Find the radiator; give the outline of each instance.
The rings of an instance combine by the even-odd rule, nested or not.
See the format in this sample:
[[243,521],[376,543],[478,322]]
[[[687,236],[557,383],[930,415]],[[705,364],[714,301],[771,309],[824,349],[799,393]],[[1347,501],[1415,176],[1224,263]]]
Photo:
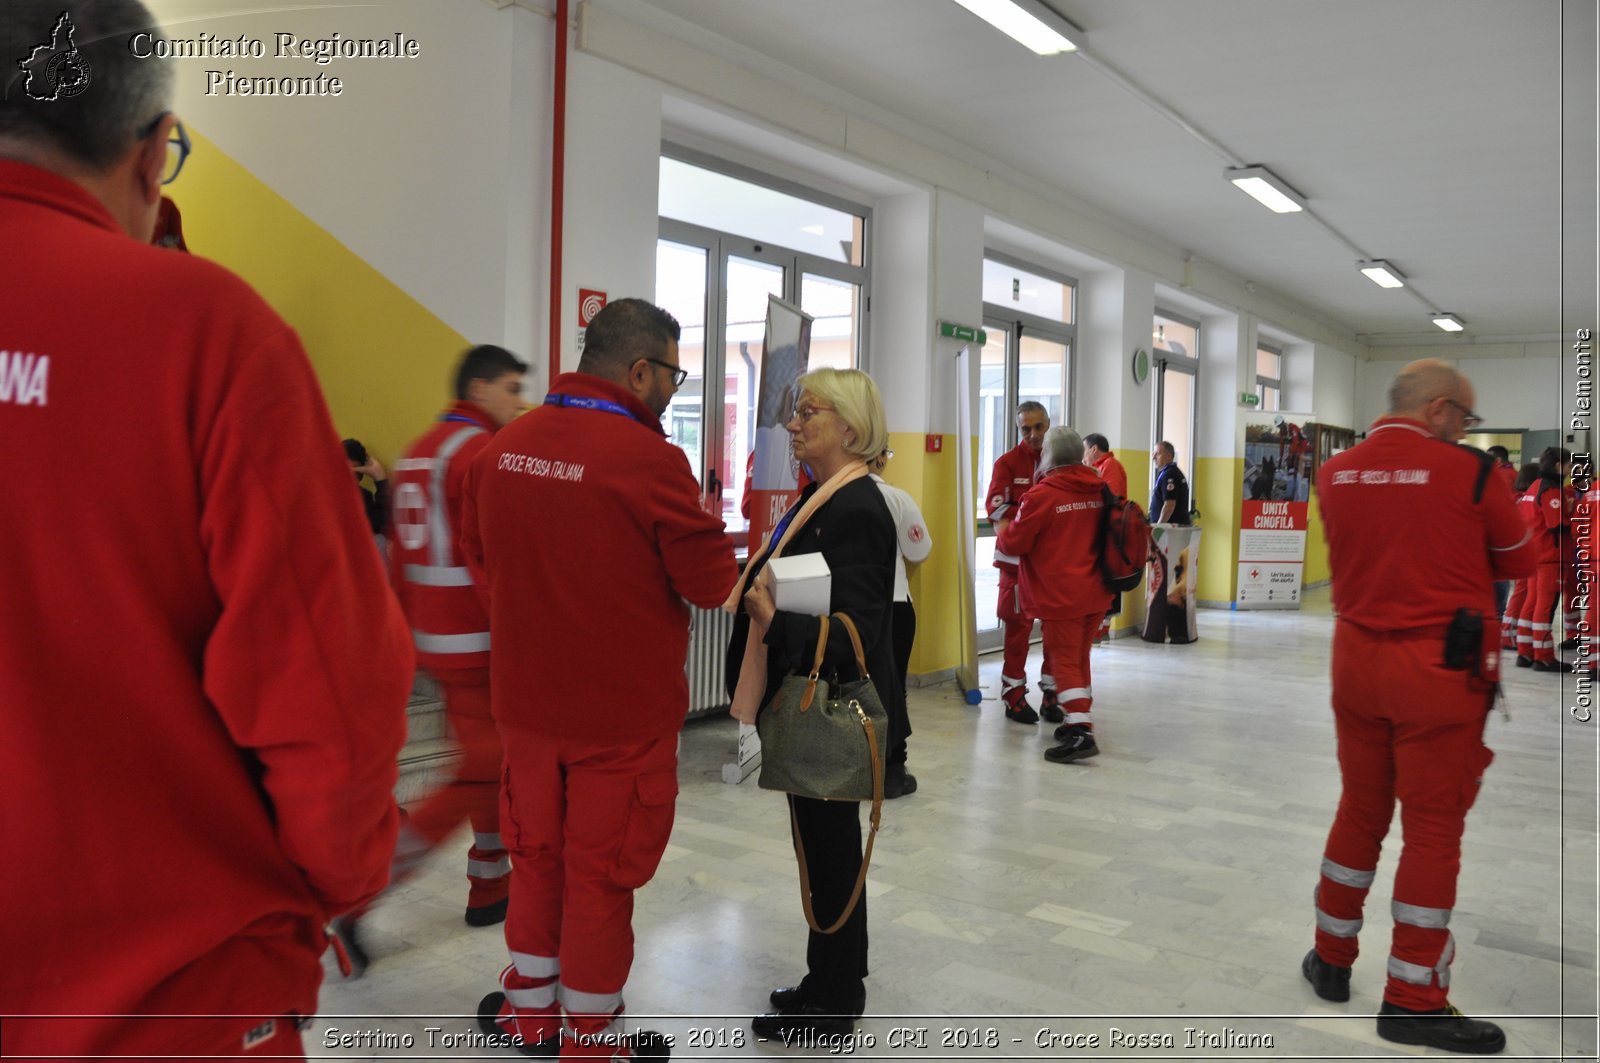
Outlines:
[[693,607],[688,655],[686,666],[689,689],[688,717],[692,718],[728,708],[729,702],[725,688],[725,670],[726,648],[732,631],[733,616],[719,609],[709,611]]

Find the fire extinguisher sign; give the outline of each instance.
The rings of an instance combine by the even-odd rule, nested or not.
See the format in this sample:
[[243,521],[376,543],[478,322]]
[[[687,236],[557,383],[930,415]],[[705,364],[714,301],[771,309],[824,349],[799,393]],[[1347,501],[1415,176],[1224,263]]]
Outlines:
[[578,325],[576,337],[576,350],[580,357],[584,349],[587,326],[607,303],[607,293],[600,290],[578,288]]

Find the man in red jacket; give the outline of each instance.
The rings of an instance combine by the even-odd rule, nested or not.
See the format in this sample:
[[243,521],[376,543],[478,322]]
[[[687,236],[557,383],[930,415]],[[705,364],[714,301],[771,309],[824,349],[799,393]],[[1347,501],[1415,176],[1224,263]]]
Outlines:
[[369,899],[384,886],[398,822],[392,795],[413,655],[354,493],[331,420],[302,347],[287,324],[238,278],[210,262],[149,244],[164,178],[176,176],[169,63],[135,59],[129,38],[157,27],[133,0],[8,0],[0,20],[0,55],[33,57],[0,103],[0,215],[9,244],[27,257],[0,286],[0,438],[9,500],[0,527],[0,830],[10,854],[0,865],[0,990],[8,1055],[169,1057],[300,1054],[299,1020],[315,1010],[327,919]]
[[1104,482],[1096,471],[1083,464],[1084,442],[1070,427],[1052,429],[1043,440],[1040,482],[1022,497],[1017,515],[998,538],[997,549],[1020,558],[1020,591],[1027,614],[1040,619],[1065,722],[1054,732],[1059,744],[1044,753],[1047,761],[1069,763],[1098,755],[1091,716],[1090,646],[1106,609],[1107,593],[1098,569],[1098,543],[1104,504]]
[[720,518],[706,514],[684,453],[667,440],[658,421],[686,374],[679,366],[677,321],[642,299],[612,301],[590,323],[578,371],[558,376],[542,406],[503,429],[479,454],[468,471],[462,518],[462,550],[487,587],[494,653],[492,709],[507,755],[501,824],[512,859],[513,887],[505,934],[513,961],[479,1009],[485,1027],[573,1058],[649,1057],[660,1050],[654,1036],[621,1034],[624,987],[633,957],[632,894],[652,878],[670,835],[677,791],[677,741],[689,704],[685,671],[691,604],[712,609],[724,601],[737,578],[732,546]]
[[1333,645],[1332,698],[1343,792],[1325,847],[1315,899],[1315,948],[1303,959],[1302,972],[1323,999],[1346,1001],[1364,903],[1398,799],[1405,838],[1393,889],[1394,927],[1377,1033],[1388,1040],[1474,1053],[1499,1052],[1506,1042],[1498,1026],[1464,1017],[1448,1003],[1454,943],[1450,933],[1464,821],[1493,755],[1482,740],[1498,680],[1499,634],[1494,622],[1493,580],[1525,576],[1534,568],[1529,533],[1498,481],[1479,492],[1484,455],[1454,445],[1476,422],[1472,384],[1445,361],[1423,360],[1404,367],[1390,386],[1390,412],[1375,422],[1363,443],[1327,461],[1319,473],[1319,494],[1330,551],[1337,622]]
[[[1058,724],[1064,717],[1057,701],[1049,645],[1045,646],[1041,674],[1042,712],[1036,712],[1028,702],[1026,662],[1035,617],[1026,613],[1018,585],[1018,559],[1001,549],[997,541],[993,564],[999,571],[997,614],[1004,628],[1004,648],[1002,670],[1002,698],[1007,719],[1024,724],[1036,724],[1041,718]],[[987,515],[999,537],[1014,516],[1021,497],[1033,486],[1039,465],[1042,442],[1051,424],[1045,407],[1034,400],[1020,403],[1016,416],[1020,438],[1018,445],[995,460],[987,497]]]
[[[464,921],[475,927],[503,922],[508,902],[510,868],[499,827],[499,784],[503,754],[490,712],[489,625],[481,589],[476,587],[457,546],[462,486],[469,463],[496,432],[523,411],[522,387],[527,365],[501,346],[479,345],[464,353],[455,373],[455,401],[442,412],[433,427],[414,442],[394,465],[388,524],[393,536],[390,553],[391,578],[411,627],[418,664],[439,684],[447,717],[461,754],[450,779],[410,813],[401,829],[391,873],[391,887],[412,873],[427,855],[465,821],[471,823],[475,840],[467,855],[468,897]],[[369,961],[358,934],[359,913],[336,920],[333,927],[343,946],[351,977],[360,977]]]

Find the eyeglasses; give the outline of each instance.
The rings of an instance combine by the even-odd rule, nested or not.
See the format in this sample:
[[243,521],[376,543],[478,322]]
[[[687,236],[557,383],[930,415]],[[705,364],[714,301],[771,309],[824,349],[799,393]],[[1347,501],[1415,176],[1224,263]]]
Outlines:
[[[176,180],[192,150],[192,144],[181,121],[174,124],[174,127],[167,143],[167,157],[162,169],[159,183],[164,186]],[[139,141],[147,138],[170,112],[161,112],[137,134]]]
[[641,360],[670,371],[673,385],[680,388],[689,376],[689,371],[661,360],[646,357]]
[[803,423],[809,423],[818,413],[825,412],[833,412],[833,407],[813,406],[796,406],[792,419],[797,418]]
[[1483,423],[1483,419],[1469,408],[1450,398],[1445,398],[1446,403],[1458,410],[1462,414],[1463,428],[1468,429],[1475,428]]

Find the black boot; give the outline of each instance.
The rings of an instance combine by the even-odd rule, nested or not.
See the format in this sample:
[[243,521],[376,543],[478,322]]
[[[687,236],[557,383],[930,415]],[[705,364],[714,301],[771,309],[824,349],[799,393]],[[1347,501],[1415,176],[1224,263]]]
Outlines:
[[1317,995],[1323,999],[1336,1002],[1344,1002],[1350,999],[1349,985],[1351,974],[1351,968],[1337,966],[1322,960],[1314,948],[1306,954],[1302,964],[1303,975],[1312,986]]

